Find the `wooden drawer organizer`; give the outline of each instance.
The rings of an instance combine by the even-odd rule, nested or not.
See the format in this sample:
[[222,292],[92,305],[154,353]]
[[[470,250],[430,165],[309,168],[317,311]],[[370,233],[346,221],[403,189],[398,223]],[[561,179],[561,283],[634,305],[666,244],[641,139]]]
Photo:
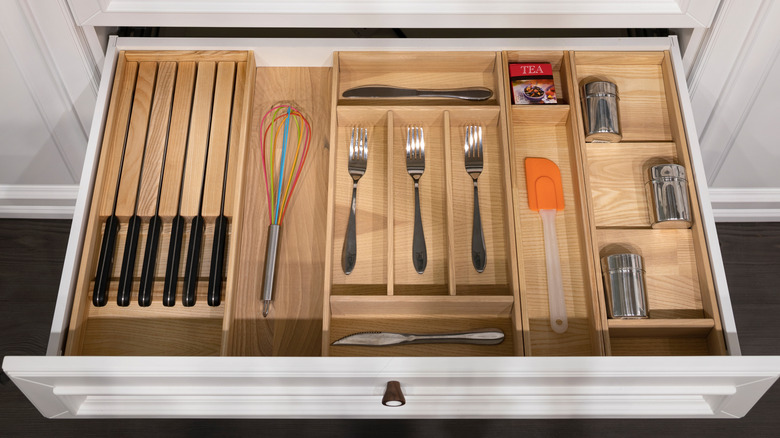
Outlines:
[[[682,230],[651,229],[647,214],[643,166],[652,161],[675,161],[692,172],[669,55],[664,52],[629,52],[508,51],[497,52],[336,52],[333,68],[261,67],[240,74],[247,80],[240,111],[234,113],[237,146],[235,174],[227,277],[222,307],[209,308],[200,295],[196,307],[163,307],[156,296],[151,308],[92,307],[90,296],[102,218],[108,215],[116,168],[103,162],[118,163],[114,130],[124,94],[120,86],[133,52],[120,56],[86,238],[66,354],[276,356],[526,356],[673,355],[726,354],[694,178],[688,178],[693,207],[693,227]],[[274,102],[294,102],[312,123],[312,149],[283,226],[276,292],[270,317],[262,318],[260,296],[266,241],[265,190],[259,166],[259,118]],[[563,335],[550,329],[541,218],[528,208],[523,159],[534,156],[553,159],[562,171],[566,207],[556,218],[569,326]],[[620,249],[638,252],[645,259],[650,318],[645,320],[607,320],[599,258]],[[588,76],[600,76],[618,83],[624,138],[620,144],[585,144],[578,83]],[[497,346],[449,345],[411,345],[379,348],[330,345],[345,335],[363,331],[432,332],[461,331],[492,326],[503,330],[507,340]],[[478,274],[471,265],[470,253],[473,198],[470,179],[464,168],[463,147],[466,124],[484,126],[485,169],[479,179],[480,205],[487,250],[487,269]],[[350,132],[353,126],[369,128],[369,163],[357,191],[357,264],[351,276],[343,274],[340,261],[352,191],[346,158]],[[420,181],[422,219],[429,257],[425,274],[417,274],[412,266],[413,185],[405,166],[406,127],[423,126],[426,140],[426,170]],[[511,106],[508,92],[508,62],[551,62],[560,104]],[[480,103],[431,99],[341,99],[342,92],[355,86],[376,84],[422,88],[489,87],[495,91],[493,98]],[[213,56],[238,56],[224,53],[188,54],[203,62]],[[251,52],[243,55],[241,62],[254,63]]]

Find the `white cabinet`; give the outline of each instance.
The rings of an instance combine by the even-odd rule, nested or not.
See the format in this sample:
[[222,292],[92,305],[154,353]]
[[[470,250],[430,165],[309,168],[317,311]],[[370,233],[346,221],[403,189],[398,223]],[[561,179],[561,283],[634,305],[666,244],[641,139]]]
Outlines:
[[[743,416],[780,375],[780,357],[741,357],[705,180],[680,59],[675,38],[650,39],[448,40],[225,40],[110,39],[55,315],[47,357],[6,357],[2,368],[45,416],[52,417],[487,417],[708,417],[729,418]],[[74,300],[82,298],[77,283],[109,103],[112,75],[122,50],[206,50],[252,50],[257,67],[333,67],[333,51],[346,54],[335,58],[354,67],[354,52],[381,54],[404,51],[410,57],[479,51],[470,60],[487,59],[492,71],[478,75],[496,91],[494,107],[472,109],[497,128],[496,138],[512,161],[528,140],[519,136],[530,119],[552,129],[563,144],[578,144],[577,78],[567,68],[592,72],[615,52],[622,52],[615,75],[629,75],[631,63],[647,63],[657,74],[650,88],[678,90],[662,100],[680,120],[667,119],[662,130],[646,129],[647,86],[625,90],[626,137],[642,132],[656,143],[688,145],[677,158],[690,166],[698,209],[699,257],[659,261],[665,266],[679,261],[708,268],[710,273],[689,278],[703,295],[691,299],[699,316],[690,320],[691,308],[658,309],[664,317],[643,322],[615,323],[604,316],[597,266],[583,262],[583,285],[573,284],[581,296],[571,296],[570,327],[586,324],[588,352],[569,355],[532,318],[535,299],[525,278],[535,274],[508,263],[508,276],[516,276],[505,295],[496,298],[446,297],[426,300],[419,297],[353,297],[336,293],[337,278],[326,280],[325,289],[334,289],[323,301],[323,351],[330,356],[341,355],[329,342],[338,332],[358,327],[349,322],[349,313],[363,305],[398,298],[403,303],[396,312],[415,310],[410,304],[427,302],[427,315],[446,315],[447,310],[477,303],[495,313],[494,320],[506,325],[512,353],[495,357],[313,357],[236,357],[236,351],[221,349],[222,357],[63,356]],[[556,88],[570,103],[550,110],[506,108],[503,62],[529,57],[558,59]],[[645,243],[648,236],[612,232],[590,190],[598,184],[588,172],[597,163],[589,149],[572,148],[571,170],[585,173],[584,194],[574,202],[583,217],[570,228],[582,234],[571,243],[584,259],[597,257],[600,244],[622,235]],[[332,101],[331,137],[340,139],[346,123],[380,113],[378,126],[386,126],[385,138],[392,139],[394,116],[400,121],[413,109],[353,106]],[[524,251],[512,255],[514,235],[532,228],[530,220],[522,223],[515,161],[508,165],[507,211],[507,261],[530,260]],[[387,381],[399,381],[408,403],[395,409],[380,404]],[[457,132],[449,130],[470,107],[446,107],[442,112],[442,130],[457,141]],[[342,88],[371,76],[356,70],[332,84]],[[461,282],[455,271],[443,285],[459,295]],[[360,315],[363,322],[389,316],[375,308]],[[582,296],[591,300],[583,305],[586,322],[578,322],[577,304]],[[331,229],[328,243],[340,247],[334,235],[344,231]],[[643,341],[640,332],[649,330],[654,341]],[[647,357],[634,357],[644,350],[658,353]],[[674,296],[674,290],[657,296]]]

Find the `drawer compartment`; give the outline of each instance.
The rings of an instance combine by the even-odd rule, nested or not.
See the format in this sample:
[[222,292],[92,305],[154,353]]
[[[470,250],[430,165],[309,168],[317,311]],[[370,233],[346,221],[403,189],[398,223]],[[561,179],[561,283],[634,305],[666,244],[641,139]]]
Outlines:
[[[97,217],[91,218],[80,283],[66,355],[147,355],[162,354],[243,356],[418,355],[594,356],[618,354],[725,354],[704,241],[697,220],[691,229],[665,230],[650,228],[642,168],[653,162],[684,161],[688,154],[675,101],[676,91],[668,77],[668,55],[661,51],[617,55],[604,52],[507,51],[503,52],[337,52],[333,68],[273,67],[246,68],[250,52],[121,52],[104,141],[105,157],[95,185]],[[89,300],[100,237],[94,230],[112,214],[112,180],[122,166],[117,211],[120,223],[116,260],[120,260],[134,204],[132,185],[138,184],[142,225],[138,247],[144,248],[156,200],[151,177],[162,170],[153,153],[163,145],[164,111],[155,110],[165,73],[178,67],[175,84],[191,93],[171,93],[169,155],[159,193],[163,224],[151,306],[94,306]],[[261,118],[267,109],[280,102],[293,102],[312,123],[312,148],[282,227],[277,283],[270,317],[263,317],[260,297],[269,217],[260,156]],[[551,159],[561,170],[565,206],[556,219],[568,329],[558,334],[551,328],[542,222],[538,213],[529,209],[524,162],[529,156]],[[162,305],[171,222],[178,211],[188,221],[200,213],[205,217],[204,239],[194,307]],[[608,320],[599,258],[614,252],[637,252],[645,258],[649,320]],[[584,143],[578,81],[595,76],[619,83],[626,136],[621,143]],[[507,338],[500,346],[395,347],[389,348],[333,347],[329,344],[353,332],[377,331],[434,333],[467,331],[482,328],[501,328]],[[550,62],[560,103],[553,105],[511,105],[507,91],[509,62]],[[341,98],[330,91],[377,83],[411,87],[489,87],[494,97],[481,102],[420,98],[393,99]],[[474,267],[471,254],[474,201],[473,180],[464,167],[467,125],[483,129],[483,168],[478,180],[480,210],[487,262],[482,273]],[[212,307],[206,301],[212,244],[223,181],[218,168],[228,169],[224,212],[229,218],[224,305]],[[406,154],[410,126],[423,128],[426,167],[419,181],[420,209],[428,264],[421,274],[413,262],[414,183],[408,172]],[[367,131],[368,162],[356,190],[356,265],[345,275],[342,261],[353,183],[346,166],[356,127]],[[122,267],[114,263],[108,294],[114,297]],[[120,160],[124,123],[128,124],[126,161]],[[640,124],[632,115],[637,111],[658,113]],[[191,226],[183,234],[183,254],[187,254]],[[225,168],[227,139],[236,144]],[[136,274],[143,269],[142,257],[136,258]],[[174,187],[182,186],[181,207]],[[185,257],[181,258],[179,272],[186,271]]]
[[[229,221],[225,233],[224,272],[231,272],[239,233],[235,225],[239,212],[234,208],[240,161],[244,161],[248,118],[255,74],[253,53],[233,51],[194,52],[180,51],[123,51],[118,54],[116,72],[81,258],[65,353],[71,355],[220,355],[225,305],[209,306],[207,298],[217,219],[222,215]],[[195,249],[190,247],[193,219],[198,216],[203,219],[202,243],[196,251],[202,255],[187,280],[188,255]],[[167,261],[171,259],[172,240],[179,243],[180,255],[177,274],[166,283]],[[101,294],[98,269],[107,269],[107,298],[103,305],[94,305],[95,293]],[[151,258],[147,253],[153,217],[160,221],[159,242]],[[233,274],[219,278],[220,299],[231,300]],[[150,303],[142,307],[139,293],[144,272],[149,278]],[[118,221],[113,253],[103,242],[107,234],[114,235],[113,228],[106,225],[112,217]],[[190,283],[195,301],[183,306],[183,290]],[[137,241],[127,236],[135,234],[130,226],[133,216],[140,221]],[[179,238],[172,230],[175,221],[186,224]],[[163,302],[164,290],[177,291],[173,301]],[[104,245],[111,265],[101,264],[99,258]],[[120,288],[126,299],[120,300]]]

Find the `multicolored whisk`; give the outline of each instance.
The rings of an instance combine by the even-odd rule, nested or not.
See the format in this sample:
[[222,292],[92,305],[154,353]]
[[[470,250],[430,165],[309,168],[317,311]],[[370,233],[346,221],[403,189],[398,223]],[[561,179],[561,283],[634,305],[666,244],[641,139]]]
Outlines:
[[268,316],[275,282],[275,270],[277,261],[280,229],[295,188],[306,160],[311,140],[311,128],[309,123],[299,110],[290,105],[278,104],[267,111],[261,120],[261,131],[260,148],[263,174],[266,187],[269,217],[265,273],[263,284],[263,317]]

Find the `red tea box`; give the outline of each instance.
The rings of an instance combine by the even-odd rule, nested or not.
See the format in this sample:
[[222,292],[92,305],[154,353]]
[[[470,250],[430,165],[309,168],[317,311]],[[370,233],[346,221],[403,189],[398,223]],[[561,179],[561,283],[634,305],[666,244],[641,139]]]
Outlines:
[[553,104],[557,103],[551,63],[509,63],[509,73],[512,90],[512,104]]

